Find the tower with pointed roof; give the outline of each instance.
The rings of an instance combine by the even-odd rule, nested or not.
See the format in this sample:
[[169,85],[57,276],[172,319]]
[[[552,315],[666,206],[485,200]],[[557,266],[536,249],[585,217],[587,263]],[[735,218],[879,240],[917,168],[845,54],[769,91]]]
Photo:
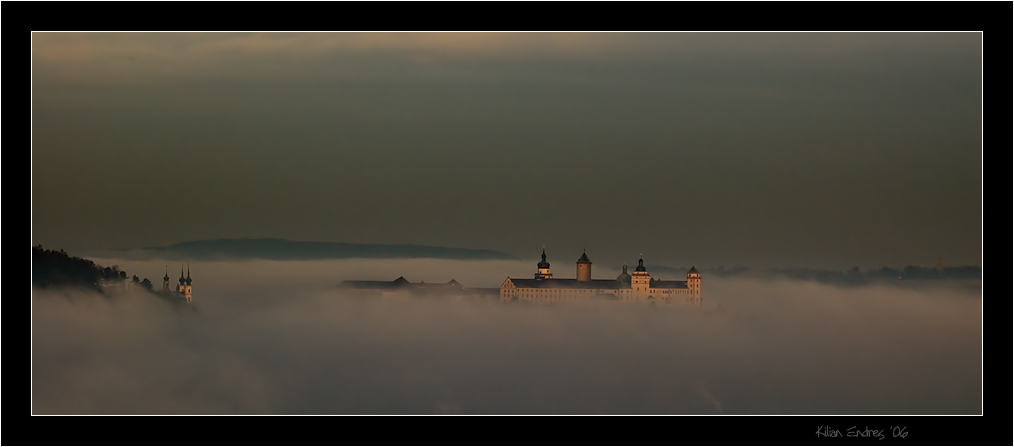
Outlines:
[[543,251],[541,257],[541,261],[537,265],[537,272],[535,275],[535,279],[551,279],[552,275],[550,269],[550,264],[547,260],[547,257],[545,251],[545,247],[543,247]]
[[176,292],[184,298],[185,298],[188,303],[192,302],[192,280],[190,276],[189,267],[188,265],[186,276],[184,274],[183,264],[181,264],[181,275],[178,281],[178,284],[176,288]]
[[190,273],[190,267],[187,263],[184,273],[184,266],[181,262],[180,276],[175,286],[171,287],[171,283],[167,264],[163,279],[162,290],[155,293],[167,298],[178,299],[183,299],[188,303],[192,303],[192,279]]
[[687,280],[669,280],[651,277],[645,266],[643,256],[641,256],[633,272],[628,273],[627,266],[623,265],[623,272],[614,279],[592,279],[590,269],[591,262],[585,251],[578,260],[578,278],[557,278],[548,276],[549,263],[546,261],[544,248],[542,262],[539,263],[540,272],[532,279],[516,278],[508,277],[501,283],[499,297],[502,302],[520,301],[539,304],[552,305],[588,300],[609,300],[623,302],[661,305],[690,304],[701,308],[700,275],[695,268],[691,268],[687,275]]
[[184,286],[186,282],[186,278],[184,276],[184,271],[183,264],[181,264],[181,272],[180,276],[178,280],[178,284],[176,288],[176,292],[182,294],[184,290]]
[[699,273],[693,265],[687,274],[687,285],[690,293],[693,298],[695,298],[698,303],[700,302],[701,292],[701,279]]
[[576,263],[577,269],[577,275],[576,277],[577,281],[591,281],[591,267],[592,263],[588,257],[585,250]]
[[188,303],[192,302],[192,280],[190,274],[189,263],[187,269],[187,275],[185,279],[185,282],[183,286],[183,294],[185,298]]
[[636,294],[640,295],[649,293],[651,278],[644,265],[643,254],[638,261],[638,265],[635,269],[635,272],[631,276],[631,287]]

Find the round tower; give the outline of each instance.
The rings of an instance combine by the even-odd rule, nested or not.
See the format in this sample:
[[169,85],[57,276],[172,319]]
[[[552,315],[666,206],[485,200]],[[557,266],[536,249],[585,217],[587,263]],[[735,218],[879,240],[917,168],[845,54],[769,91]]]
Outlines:
[[577,262],[577,281],[591,281],[591,265],[593,264],[584,252]]
[[537,272],[535,275],[535,279],[551,279],[552,275],[550,269],[550,263],[547,262],[547,257],[545,251],[545,247],[543,247],[543,251],[541,257],[541,261],[537,265]]
[[693,265],[687,274],[687,285],[690,293],[693,298],[698,301],[700,300],[701,290],[701,283],[700,274]]

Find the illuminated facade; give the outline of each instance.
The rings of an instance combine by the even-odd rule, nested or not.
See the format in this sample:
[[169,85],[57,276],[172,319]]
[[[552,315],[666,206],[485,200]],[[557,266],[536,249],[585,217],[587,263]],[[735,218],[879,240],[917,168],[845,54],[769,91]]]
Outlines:
[[181,264],[181,275],[174,290],[170,290],[170,280],[167,269],[164,277],[162,290],[163,294],[170,294],[183,297],[187,303],[192,303],[192,280],[190,276],[189,267],[187,269],[186,277],[183,276],[183,267]]
[[591,261],[585,253],[577,260],[576,279],[567,279],[553,278],[543,249],[542,261],[538,263],[535,278],[507,278],[500,287],[500,301],[524,301],[542,304],[551,304],[593,299],[600,299],[663,304],[689,304],[701,306],[701,280],[699,272],[693,267],[688,271],[686,280],[664,280],[652,278],[644,266],[643,258],[638,260],[638,265],[632,274],[627,274],[627,267],[623,266],[623,271],[616,279],[591,279]]

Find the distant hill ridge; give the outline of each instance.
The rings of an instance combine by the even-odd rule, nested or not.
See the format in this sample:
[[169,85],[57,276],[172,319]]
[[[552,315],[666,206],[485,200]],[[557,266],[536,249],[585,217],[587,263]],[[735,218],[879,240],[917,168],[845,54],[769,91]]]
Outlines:
[[170,256],[174,258],[183,258],[199,260],[257,259],[272,260],[309,260],[363,258],[425,258],[471,260],[495,260],[514,259],[509,254],[489,250],[401,244],[397,245],[329,242],[295,241],[277,238],[240,238],[191,241],[179,243],[163,247],[147,247],[140,250],[123,251],[129,256],[146,258]]

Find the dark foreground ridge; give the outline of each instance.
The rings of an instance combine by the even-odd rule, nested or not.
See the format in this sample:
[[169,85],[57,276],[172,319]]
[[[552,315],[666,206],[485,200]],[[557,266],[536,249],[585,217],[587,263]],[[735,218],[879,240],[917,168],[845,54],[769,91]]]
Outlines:
[[116,257],[147,259],[156,258],[183,258],[197,260],[261,259],[268,260],[305,260],[371,258],[389,259],[394,258],[424,258],[478,260],[495,260],[514,259],[510,255],[490,250],[411,245],[362,244],[330,242],[293,241],[277,238],[248,238],[246,239],[226,239],[190,241],[163,247],[150,247],[139,250],[125,250]]
[[52,288],[71,288],[84,289],[102,293],[112,289],[123,289],[129,284],[138,284],[149,292],[153,289],[152,284],[147,278],[141,279],[135,275],[129,279],[126,272],[120,270],[118,266],[102,267],[91,260],[69,255],[63,250],[53,250],[45,249],[40,245],[32,246],[32,286],[39,289]]

